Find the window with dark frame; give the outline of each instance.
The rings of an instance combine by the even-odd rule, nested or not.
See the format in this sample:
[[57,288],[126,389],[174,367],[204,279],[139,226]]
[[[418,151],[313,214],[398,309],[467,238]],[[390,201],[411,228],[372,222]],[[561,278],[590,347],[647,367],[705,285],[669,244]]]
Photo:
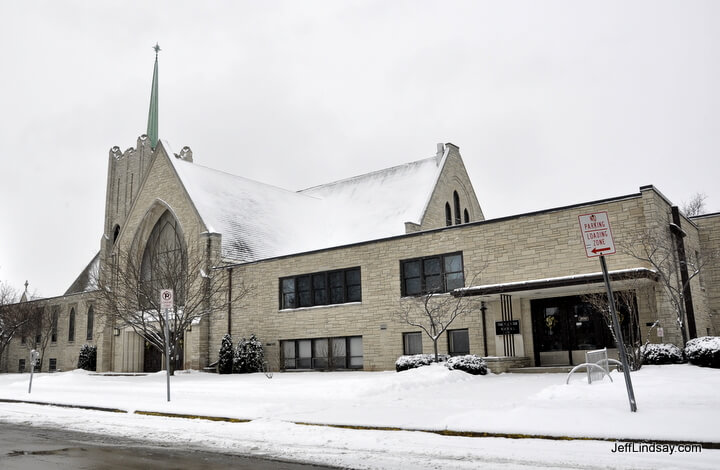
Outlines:
[[469,340],[468,329],[459,329],[455,330],[447,330],[448,342],[448,351],[451,356],[466,355],[470,354],[469,347]]
[[57,309],[58,308],[53,308],[51,319],[51,343],[55,343],[57,342],[58,330],[58,321],[59,313]]
[[49,371],[56,371],[57,369],[57,359],[55,358],[50,358],[49,361]]
[[360,302],[362,298],[360,267],[356,267],[348,269],[315,273],[284,278],[280,278],[280,309],[287,309],[354,302]]
[[72,307],[69,315],[68,326],[68,342],[74,342],[75,338],[75,318],[76,316],[74,307],[73,309]]
[[363,345],[361,336],[351,336],[349,337],[337,337],[291,340],[281,340],[282,361],[283,369],[288,370],[298,370],[307,369],[324,370],[363,369]]
[[461,223],[461,209],[459,197],[457,191],[453,191],[454,213],[454,221],[456,225],[462,224]]
[[19,359],[18,370],[19,373],[21,373],[25,372],[26,364],[25,359]]
[[453,253],[401,261],[402,296],[412,296],[430,293],[444,293],[464,286],[464,275],[462,253]]
[[92,306],[90,306],[88,310],[87,317],[87,329],[86,340],[91,340],[93,339],[94,317],[94,311]]
[[422,354],[422,332],[409,332],[407,333],[403,333],[403,355],[411,355]]
[[445,207],[446,226],[451,226],[453,223],[451,208],[449,202],[446,202]]
[[469,213],[467,209],[465,209],[464,212],[464,223],[469,223],[470,220]]

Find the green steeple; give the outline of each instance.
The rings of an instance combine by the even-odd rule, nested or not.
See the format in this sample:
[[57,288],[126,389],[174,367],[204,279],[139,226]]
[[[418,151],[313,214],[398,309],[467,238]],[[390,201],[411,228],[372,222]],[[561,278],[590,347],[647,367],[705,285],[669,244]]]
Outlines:
[[156,53],[153,75],[151,93],[150,104],[147,127],[147,135],[150,139],[152,149],[156,147],[158,139],[158,119],[159,115],[158,110],[158,53],[161,49],[157,43],[153,48]]

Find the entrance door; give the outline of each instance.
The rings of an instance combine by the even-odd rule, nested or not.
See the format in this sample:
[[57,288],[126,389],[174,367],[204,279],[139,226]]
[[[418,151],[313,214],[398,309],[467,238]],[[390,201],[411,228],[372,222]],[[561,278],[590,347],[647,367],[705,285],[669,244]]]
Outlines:
[[611,348],[615,347],[612,336],[602,314],[577,296],[535,300],[531,302],[535,356],[535,361],[537,366],[574,365],[584,362],[584,351],[606,347]]
[[148,342],[146,340],[144,344],[143,372],[157,372],[162,370],[162,352]]
[[532,310],[533,314],[533,326],[534,340],[536,355],[536,364],[544,366],[557,365],[569,365],[571,360],[569,345],[568,322],[564,311],[559,304],[542,302],[538,306],[533,302]]

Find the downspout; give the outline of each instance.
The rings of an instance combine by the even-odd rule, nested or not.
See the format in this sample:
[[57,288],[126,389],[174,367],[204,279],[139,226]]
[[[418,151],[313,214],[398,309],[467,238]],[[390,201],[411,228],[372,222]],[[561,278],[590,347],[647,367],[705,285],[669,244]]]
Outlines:
[[227,334],[231,336],[232,320],[232,280],[233,268],[231,267],[227,269],[228,275],[228,296],[227,319]]
[[[681,221],[678,207],[673,205],[671,209],[672,215],[673,223],[670,227],[672,234],[673,232],[679,262],[683,294],[687,320],[688,332],[691,339],[697,337],[694,310],[687,266],[687,262],[683,238],[686,234],[681,227]],[[687,343],[687,338],[682,339]]]
[[481,300],[481,309],[480,307],[482,318],[483,343],[484,349],[484,357],[488,356],[487,336],[486,327],[486,312],[487,308],[485,302]]

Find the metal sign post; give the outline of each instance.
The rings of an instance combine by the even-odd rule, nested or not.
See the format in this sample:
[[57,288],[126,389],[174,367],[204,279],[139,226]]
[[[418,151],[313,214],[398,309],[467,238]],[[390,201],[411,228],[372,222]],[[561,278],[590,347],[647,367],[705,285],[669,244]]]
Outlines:
[[578,216],[587,257],[599,257],[604,281],[606,288],[613,325],[613,329],[622,366],[631,412],[636,412],[637,408],[622,333],[615,308],[614,296],[610,282],[605,256],[616,253],[608,216],[607,212],[597,212]]
[[35,364],[39,356],[39,352],[33,349],[30,354],[31,372],[28,391],[29,395],[31,393],[33,377],[34,373]]
[[164,313],[164,328],[165,346],[166,366],[167,388],[167,401],[170,402],[170,347],[169,320],[170,322],[169,313],[173,309],[174,300],[173,289],[163,289],[160,293],[160,306]]

